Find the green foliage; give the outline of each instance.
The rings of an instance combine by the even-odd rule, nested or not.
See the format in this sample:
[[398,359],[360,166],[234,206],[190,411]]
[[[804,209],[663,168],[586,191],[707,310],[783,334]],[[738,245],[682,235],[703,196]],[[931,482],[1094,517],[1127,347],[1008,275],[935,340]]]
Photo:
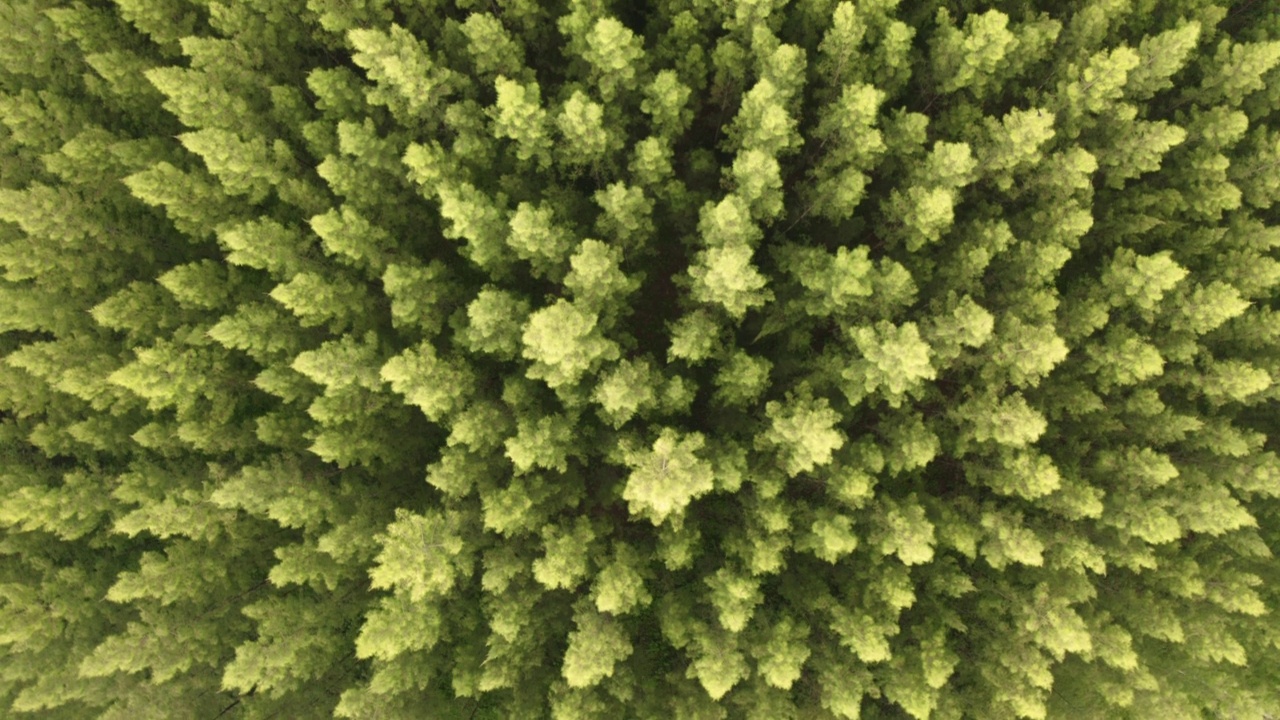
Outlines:
[[834,427],[840,416],[831,409],[826,398],[811,398],[805,393],[796,398],[788,397],[785,403],[773,401],[766,405],[766,416],[772,421],[769,430],[757,437],[756,443],[759,448],[776,447],[784,469],[791,477],[831,462],[833,451],[838,450],[846,440]]
[[533,362],[527,372],[527,377],[543,380],[554,390],[580,381],[592,367],[605,360],[616,360],[620,354],[617,344],[605,336],[598,324],[599,314],[574,303],[559,298],[554,304],[532,313],[526,325],[522,338],[524,357]]
[[625,424],[638,413],[656,406],[657,399],[658,374],[650,362],[643,359],[639,361],[622,360],[615,369],[604,375],[594,391],[593,398],[600,406],[606,421],[616,428]]
[[934,71],[939,90],[944,93],[953,93],[965,87],[979,97],[986,95],[1010,63],[1010,56],[1017,52],[1019,42],[1014,33],[1009,30],[1009,16],[997,10],[990,10],[980,15],[970,15],[966,18],[963,29],[953,26],[950,15],[944,10],[939,10],[939,25],[941,30],[936,38],[932,53]]
[[561,162],[573,166],[594,166],[603,162],[608,153],[614,151],[620,143],[620,138],[604,124],[604,107],[590,99],[588,95],[580,90],[576,90],[563,104],[555,120],[562,142],[558,149]]
[[604,678],[612,675],[618,662],[626,660],[634,651],[634,647],[617,622],[602,614],[587,608],[574,618],[578,628],[569,635],[569,645],[565,652],[563,674],[570,687],[583,688],[596,685]]
[[1070,4],[812,0],[304,1],[14,0],[0,14],[0,653],[0,716],[43,718],[815,718],[1259,718],[1280,716],[1278,384],[1280,359],[1280,7],[1274,2],[1093,0]]
[[586,35],[586,48],[583,56],[592,68],[592,76],[601,97],[606,103],[612,102],[621,90],[628,89],[636,80],[638,62],[644,57],[643,41],[617,19],[610,17],[601,17]]
[[348,34],[348,40],[355,51],[351,56],[352,61],[364,69],[376,86],[365,92],[370,104],[386,106],[401,122],[412,123],[434,118],[432,114],[438,112],[439,99],[448,95],[457,73],[434,63],[425,42],[403,27],[393,24],[385,31],[368,28],[353,29]]
[[650,449],[623,448],[624,460],[631,470],[621,494],[628,503],[633,514],[649,519],[654,525],[661,525],[669,519],[678,523],[684,510],[693,499],[714,489],[713,477],[714,472],[710,464],[695,454],[706,446],[705,436],[696,433],[684,436],[674,429],[664,427]]
[[549,119],[547,111],[541,107],[541,98],[538,84],[523,85],[500,75],[496,80],[497,101],[492,112],[494,122],[493,129],[498,138],[509,138],[516,142],[518,159],[526,162],[535,159],[544,168],[550,161],[550,152],[552,141],[549,131]]
[[404,395],[407,401],[421,409],[429,419],[436,420],[463,408],[474,380],[466,368],[457,362],[439,356],[433,346],[428,343],[423,343],[390,359],[380,370],[380,377],[388,383],[395,392]]
[[698,256],[688,272],[692,280],[692,294],[697,301],[722,308],[735,320],[740,321],[749,309],[765,305],[774,295],[766,286],[768,281],[752,263],[753,249],[745,244],[732,244],[699,251]]
[[850,402],[855,405],[872,392],[883,391],[888,402],[894,407],[899,407],[907,392],[920,387],[923,380],[935,378],[937,374],[930,361],[930,346],[922,339],[916,323],[906,323],[899,327],[883,321],[875,327],[860,327],[853,331],[854,342],[863,359],[855,361],[841,374],[846,383],[844,390]]
[[406,330],[419,329],[429,336],[437,334],[443,329],[446,319],[446,312],[458,291],[457,284],[449,280],[446,266],[437,260],[426,265],[393,263],[388,265],[382,277],[384,292],[390,301],[390,311],[393,325]]

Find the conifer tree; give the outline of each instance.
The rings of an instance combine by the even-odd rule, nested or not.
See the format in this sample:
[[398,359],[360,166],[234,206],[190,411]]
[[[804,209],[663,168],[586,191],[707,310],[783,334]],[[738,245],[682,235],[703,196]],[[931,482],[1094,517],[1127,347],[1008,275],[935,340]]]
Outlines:
[[39,718],[899,718],[1280,718],[1280,422],[1280,216],[1280,6],[1275,0],[1000,4],[825,0],[338,1],[10,0],[0,11],[0,643],[0,715]]

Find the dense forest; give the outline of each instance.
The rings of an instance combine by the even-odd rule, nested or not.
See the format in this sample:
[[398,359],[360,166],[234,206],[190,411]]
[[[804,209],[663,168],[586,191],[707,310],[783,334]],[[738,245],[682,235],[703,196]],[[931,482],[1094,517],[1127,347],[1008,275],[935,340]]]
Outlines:
[[1280,0],[0,0],[0,716],[38,720],[388,719],[919,720],[1253,720],[1280,715],[1280,97]]

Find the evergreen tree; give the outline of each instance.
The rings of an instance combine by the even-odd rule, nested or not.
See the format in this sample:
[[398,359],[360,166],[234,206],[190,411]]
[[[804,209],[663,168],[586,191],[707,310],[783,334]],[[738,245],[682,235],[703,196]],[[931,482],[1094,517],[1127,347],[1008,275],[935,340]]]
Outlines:
[[1280,215],[1280,2],[1207,0],[980,3],[818,0],[625,1],[181,0],[8,0],[0,12],[0,642],[0,715],[45,718],[938,718],[1263,718],[1280,716],[1280,422]]

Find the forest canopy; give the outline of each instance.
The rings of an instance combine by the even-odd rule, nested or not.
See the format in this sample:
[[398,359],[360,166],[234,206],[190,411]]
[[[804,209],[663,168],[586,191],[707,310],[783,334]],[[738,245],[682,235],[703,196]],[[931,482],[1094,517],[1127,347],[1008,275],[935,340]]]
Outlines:
[[0,0],[0,716],[57,720],[214,718],[799,720],[1250,719],[1280,716],[1280,15],[1280,0],[121,0]]

